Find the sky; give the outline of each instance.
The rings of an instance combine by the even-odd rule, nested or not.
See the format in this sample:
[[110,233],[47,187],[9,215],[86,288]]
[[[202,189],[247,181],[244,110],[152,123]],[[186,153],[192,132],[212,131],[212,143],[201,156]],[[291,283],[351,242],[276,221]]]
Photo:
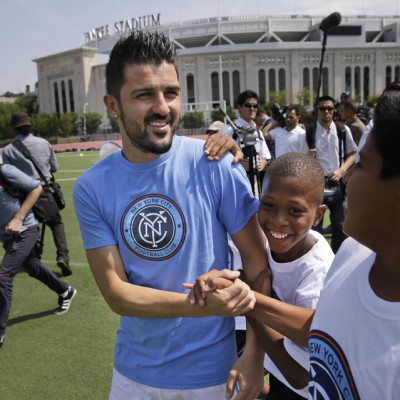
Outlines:
[[202,18],[247,15],[313,15],[325,17],[334,12],[339,12],[342,16],[351,15],[384,15],[388,16],[400,14],[400,0],[327,0],[323,1],[309,0],[254,0],[250,1],[236,0],[114,0],[0,0],[0,96],[6,92],[22,93],[28,84],[33,91],[37,78],[37,73],[35,59],[77,48],[85,44],[85,32],[107,24],[112,25],[117,21],[135,18],[140,16],[160,13],[161,24],[178,22]]

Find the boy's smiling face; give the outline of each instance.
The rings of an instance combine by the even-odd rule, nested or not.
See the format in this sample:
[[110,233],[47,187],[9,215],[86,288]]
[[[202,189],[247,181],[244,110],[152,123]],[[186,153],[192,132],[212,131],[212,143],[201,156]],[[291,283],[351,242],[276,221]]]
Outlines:
[[258,212],[258,219],[261,227],[266,235],[275,261],[280,262],[290,262],[295,260],[307,253],[315,243],[314,239],[309,235],[309,230],[322,219],[326,208],[324,205],[317,205],[317,196],[311,182],[306,182],[302,179],[294,177],[283,177],[274,175],[267,178],[264,182],[264,187]]

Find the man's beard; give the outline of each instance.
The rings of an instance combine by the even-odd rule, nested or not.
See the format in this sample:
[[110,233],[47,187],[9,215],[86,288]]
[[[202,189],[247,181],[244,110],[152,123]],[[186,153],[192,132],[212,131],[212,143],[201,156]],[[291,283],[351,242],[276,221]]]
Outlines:
[[[127,118],[121,107],[121,111],[120,115],[122,124],[127,135],[132,145],[142,151],[147,153],[158,154],[163,154],[169,151],[172,145],[172,140],[178,124],[171,125],[171,136],[169,142],[158,143],[152,139],[146,129],[132,119]],[[171,114],[165,117],[155,114],[150,116],[145,118],[144,122],[144,126],[149,125],[152,120],[165,120],[171,124],[172,119]]]

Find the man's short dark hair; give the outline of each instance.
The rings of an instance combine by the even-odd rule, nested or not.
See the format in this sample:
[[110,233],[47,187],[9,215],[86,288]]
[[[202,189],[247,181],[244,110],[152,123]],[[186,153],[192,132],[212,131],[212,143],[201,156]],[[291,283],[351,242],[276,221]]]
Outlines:
[[237,101],[238,105],[241,106],[245,103],[247,99],[252,98],[254,98],[258,100],[259,98],[257,93],[251,90],[247,90],[239,94]]
[[335,103],[335,101],[331,96],[325,95],[318,97],[317,105],[318,104],[321,102],[326,101],[331,101],[334,105]]
[[300,116],[300,112],[299,107],[291,105],[290,105],[286,107],[286,113],[292,111],[294,111],[296,115],[297,116],[299,117]]
[[149,64],[160,65],[164,62],[174,65],[178,75],[178,73],[175,62],[176,50],[171,41],[163,33],[143,31],[138,30],[133,32],[128,36],[119,39],[112,49],[108,63],[106,67],[106,80],[107,92],[119,99],[120,90],[124,83],[124,70],[127,65],[140,64]]

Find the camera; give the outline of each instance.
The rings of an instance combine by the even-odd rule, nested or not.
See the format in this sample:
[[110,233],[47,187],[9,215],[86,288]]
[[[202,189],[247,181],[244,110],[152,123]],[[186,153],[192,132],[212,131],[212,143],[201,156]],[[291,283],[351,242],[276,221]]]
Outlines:
[[258,135],[256,129],[252,128],[239,128],[239,130],[242,135],[242,144],[246,147],[254,146],[256,143]]
[[281,110],[279,104],[276,103],[272,105],[271,110],[271,114],[273,119],[278,122],[279,126],[281,127],[285,127],[286,125],[285,113],[286,113],[288,107],[287,105],[282,109]]

